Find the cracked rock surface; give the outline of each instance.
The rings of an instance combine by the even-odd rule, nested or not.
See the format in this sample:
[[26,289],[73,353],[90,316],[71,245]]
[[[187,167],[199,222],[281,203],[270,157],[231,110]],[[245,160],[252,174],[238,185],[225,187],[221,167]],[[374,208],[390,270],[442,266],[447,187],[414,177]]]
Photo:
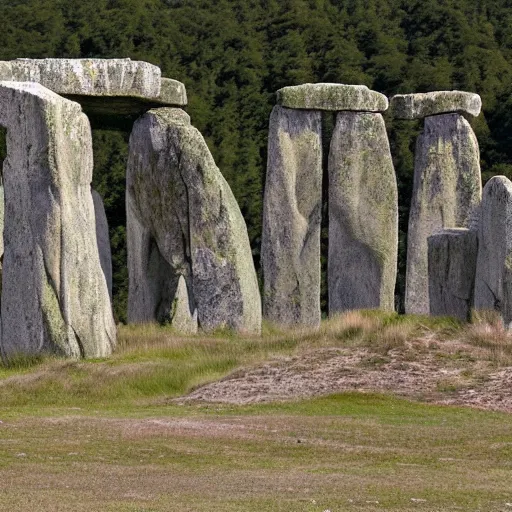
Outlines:
[[450,113],[466,114],[476,117],[480,114],[482,103],[480,96],[475,93],[454,90],[452,91],[435,91],[427,93],[404,94],[393,96],[390,101],[390,111],[393,116],[400,119],[420,119],[429,116]]
[[473,304],[473,298],[477,253],[477,232],[466,228],[452,228],[443,230],[433,235],[428,238],[428,265],[430,314],[438,316],[450,316],[458,318],[464,322],[469,321]]
[[183,106],[187,104],[187,96],[184,84],[176,80],[161,77],[161,68],[147,62],[124,59],[20,59],[9,61],[0,61],[0,81],[37,82],[56,93],[81,104],[87,114],[103,116],[108,114],[127,116],[133,115],[138,116],[153,107],[161,105]]
[[428,237],[444,228],[461,227],[470,227],[481,200],[481,178],[478,142],[472,128],[464,117],[458,114],[444,114],[425,118],[424,129],[417,140],[415,158],[413,193],[409,217],[406,280],[405,307],[406,313],[417,314],[429,314],[430,308],[428,285]]
[[512,320],[512,182],[504,176],[495,176],[488,181],[483,192],[480,222],[478,233],[478,253],[475,284],[475,291],[474,308],[482,310],[494,310],[500,312],[506,325],[511,328]]
[[333,111],[351,111],[382,112],[388,109],[388,98],[382,94],[372,90],[363,85],[351,85],[331,83],[308,83],[300,85],[285,87],[277,91],[277,104],[287,108],[298,109],[320,110]]
[[1,354],[8,359],[19,354],[34,355],[46,350],[70,357],[103,357],[110,354],[116,342],[116,333],[107,286],[101,267],[96,238],[94,206],[90,188],[92,176],[92,142],[89,122],[78,104],[65,99],[36,83],[0,82],[0,124],[7,128],[7,155],[3,169],[5,201],[5,217],[1,312]]
[[98,247],[101,267],[105,278],[111,302],[112,300],[112,258],[108,223],[102,198],[97,191],[92,190],[96,228],[96,236]]
[[337,116],[329,153],[329,241],[328,274],[329,314],[354,309],[368,309],[375,308],[394,311],[394,293],[396,278],[398,239],[398,197],[397,184],[386,129],[382,115],[377,113],[340,112]]
[[267,171],[264,200],[262,246],[261,253],[264,278],[263,308],[265,318],[274,323],[286,325],[302,325],[315,327],[320,324],[320,240],[322,197],[322,152],[321,113],[317,111],[301,111],[275,106],[270,117]]
[[136,122],[130,139],[129,158],[127,174],[127,225],[129,281],[128,318],[130,322],[169,321],[179,331],[194,331],[195,317],[200,328],[209,331],[220,328],[230,328],[238,332],[259,333],[261,329],[261,312],[260,295],[245,222],[230,188],[217,167],[203,138],[197,129],[191,126],[189,116],[180,109],[163,108],[150,111]]

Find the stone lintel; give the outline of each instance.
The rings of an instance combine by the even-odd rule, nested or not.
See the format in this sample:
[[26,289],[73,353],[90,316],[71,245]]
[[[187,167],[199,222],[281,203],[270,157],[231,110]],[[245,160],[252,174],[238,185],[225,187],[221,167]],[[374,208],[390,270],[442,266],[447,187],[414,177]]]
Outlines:
[[454,90],[452,91],[436,91],[427,93],[407,94],[394,95],[390,100],[390,111],[395,118],[402,119],[419,119],[434,115],[452,113],[467,114],[476,117],[480,114],[482,104],[480,96],[475,93]]
[[93,117],[112,116],[138,117],[150,109],[165,106],[184,106],[188,103],[184,84],[175,80],[161,77],[160,68],[149,63],[127,59],[19,59],[12,61],[0,61],[0,81],[34,82],[39,83],[52,91],[73,101],[80,103],[85,113]]
[[372,90],[363,85],[350,85],[330,83],[318,83],[314,84],[308,83],[303,85],[285,87],[277,91],[277,104],[287,108],[317,110],[340,111],[384,112],[388,107],[388,98],[382,94]]

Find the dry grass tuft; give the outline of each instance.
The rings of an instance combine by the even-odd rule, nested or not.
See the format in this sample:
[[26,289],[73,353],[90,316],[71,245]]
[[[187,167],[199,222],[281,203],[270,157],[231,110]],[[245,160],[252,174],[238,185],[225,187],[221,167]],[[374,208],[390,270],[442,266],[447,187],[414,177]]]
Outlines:
[[322,324],[321,334],[329,340],[346,342],[352,345],[357,344],[365,339],[369,333],[372,333],[381,326],[381,320],[379,317],[365,314],[361,311],[350,311],[335,316]]
[[[136,402],[181,396],[200,386],[222,379],[236,370],[258,367],[269,361],[283,360],[288,356],[296,362],[295,374],[302,360],[311,362],[311,354],[321,354],[313,364],[329,369],[328,354],[342,358],[354,354],[355,361],[363,353],[365,365],[371,367],[391,365],[396,370],[402,363],[406,370],[409,364],[443,366],[460,371],[470,367],[472,373],[479,371],[484,377],[498,366],[512,366],[512,338],[495,313],[478,313],[470,325],[462,325],[450,318],[436,318],[367,310],[346,312],[322,322],[320,329],[286,328],[264,323],[262,336],[240,336],[228,331],[184,337],[177,335],[170,326],[149,324],[118,327],[118,349],[110,359],[72,362],[50,357],[17,360],[11,368],[0,368],[0,400],[4,405],[47,404],[130,404]],[[449,388],[452,384],[440,383],[441,388]]]
[[392,350],[405,348],[408,340],[414,337],[415,331],[416,330],[414,325],[405,323],[406,324],[397,324],[383,327],[382,331],[374,336],[369,345],[372,349],[379,353],[386,354]]
[[321,332],[324,337],[324,345],[339,345],[341,341],[343,346],[366,347],[379,354],[385,355],[392,350],[407,349],[409,345],[417,340],[433,337],[441,341],[453,338],[455,334],[459,332],[461,327],[460,323],[450,318],[437,318],[411,315],[406,316],[391,312],[385,312],[374,310],[362,310],[343,313],[327,321],[323,324]]
[[483,349],[489,359],[499,366],[508,366],[512,365],[512,331],[506,328],[500,314],[495,311],[474,311],[472,314],[472,322],[465,327],[464,332],[464,340],[477,347]]

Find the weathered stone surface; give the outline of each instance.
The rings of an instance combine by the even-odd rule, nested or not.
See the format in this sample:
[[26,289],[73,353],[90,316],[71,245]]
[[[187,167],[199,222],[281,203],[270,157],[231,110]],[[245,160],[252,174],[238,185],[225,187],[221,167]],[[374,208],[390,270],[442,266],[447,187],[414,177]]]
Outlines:
[[5,219],[4,218],[5,203],[4,202],[4,189],[3,185],[0,185],[0,270],[2,267],[1,263],[3,256],[4,251],[3,232]]
[[405,306],[406,313],[428,314],[430,310],[428,290],[428,247],[427,238],[443,228],[458,227],[470,227],[472,219],[481,199],[481,181],[478,142],[468,122],[459,113],[426,117],[423,133],[419,136],[416,146],[413,193],[409,217]]
[[57,93],[81,104],[85,112],[92,115],[116,114],[121,115],[140,115],[154,106],[167,105],[183,106],[187,104],[187,97],[185,87],[181,82],[166,78],[161,78],[160,68],[149,63],[127,59],[16,59],[18,60],[0,62],[0,81],[36,82]]
[[[134,322],[169,319],[174,325],[174,304],[188,293],[189,301],[189,314],[193,319],[196,308],[199,326],[206,330],[227,327],[241,332],[258,333],[261,329],[261,306],[257,280],[245,223],[231,190],[216,166],[205,142],[198,130],[190,126],[189,116],[178,109],[157,109],[149,112],[136,122],[131,136],[127,178],[128,263],[130,276],[128,313],[129,321]],[[180,278],[185,281],[187,293],[178,290]]]
[[328,272],[329,314],[353,309],[376,308],[394,311],[394,293],[396,277],[398,240],[398,201],[397,184],[384,122],[381,113],[368,113],[343,112],[338,114],[331,142],[329,157],[329,239]]
[[95,217],[96,235],[101,267],[105,278],[110,298],[112,302],[112,264],[111,249],[109,233],[109,228],[102,198],[95,190],[92,190]]
[[428,237],[428,265],[430,314],[436,316],[451,316],[464,321],[470,320],[474,289],[477,254],[478,247],[476,231],[465,228],[449,228]]
[[504,176],[495,176],[489,180],[484,189],[482,202],[480,224],[478,232],[478,253],[476,273],[474,307],[478,310],[495,310],[500,312],[506,325],[512,328],[512,183]]
[[393,96],[390,100],[390,109],[391,113],[395,118],[404,119],[418,119],[433,115],[451,113],[468,114],[475,117],[480,114],[482,103],[479,94],[453,90],[455,91],[437,91],[426,93],[422,93],[398,95]]
[[[4,190],[3,186],[0,186],[0,295],[1,297],[2,281],[3,262],[4,246],[3,238],[4,222]],[[1,327],[0,328],[0,340],[1,338]],[[0,324],[1,325],[1,320]]]
[[184,334],[196,334],[198,331],[198,325],[197,310],[191,311],[190,308],[190,302],[186,282],[182,274],[179,278],[171,313],[173,327],[178,332]]
[[111,353],[116,337],[109,295],[100,263],[95,233],[95,217],[90,185],[92,177],[92,147],[90,125],[79,104],[63,99],[37,83],[0,83],[0,124],[7,128],[7,155],[3,169],[5,208],[3,279],[1,309],[1,349],[3,357],[8,359],[18,354],[36,354],[42,351],[52,351],[71,357],[102,357]]
[[261,256],[264,279],[263,310],[265,318],[278,324],[316,326],[320,325],[320,247],[322,176],[322,156],[321,113],[293,110],[275,106],[270,117],[267,172],[265,189]]
[[356,111],[379,112],[385,111],[388,107],[388,101],[387,97],[362,85],[351,85],[327,83],[321,83],[311,84],[309,83],[296,86],[285,87],[277,91],[277,104],[287,108],[335,111]]
[[173,79],[163,77],[161,80],[160,94],[154,99],[163,105],[167,105],[186,106],[188,101],[185,87],[183,83]]

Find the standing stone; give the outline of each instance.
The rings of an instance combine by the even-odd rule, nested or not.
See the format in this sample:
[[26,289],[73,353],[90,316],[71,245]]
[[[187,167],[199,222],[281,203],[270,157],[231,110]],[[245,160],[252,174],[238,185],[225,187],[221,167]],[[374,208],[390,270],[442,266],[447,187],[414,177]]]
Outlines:
[[261,329],[261,307],[259,291],[246,226],[235,198],[216,165],[201,134],[191,125],[188,115],[179,109],[158,109],[150,111],[136,122],[131,136],[127,177],[127,208],[129,291],[128,318],[130,322],[169,321],[176,327],[186,324],[186,333],[192,331],[196,315],[200,327],[208,331],[225,327],[246,333],[259,333]]
[[405,303],[406,313],[421,314],[428,314],[430,310],[428,287],[428,237],[444,228],[453,227],[468,227],[481,199],[481,181],[478,142],[470,125],[461,114],[444,114],[425,118],[424,132],[418,138],[416,148],[413,193],[409,217]]
[[512,182],[504,176],[495,176],[489,180],[484,189],[482,202],[480,222],[478,233],[478,254],[476,271],[474,307],[478,310],[494,310],[500,312],[506,325],[510,328],[512,323]]
[[116,333],[107,287],[100,263],[95,233],[95,216],[90,186],[92,177],[92,142],[89,122],[78,104],[62,98],[40,85],[33,83],[0,82],[0,124],[7,129],[7,155],[3,168],[5,207],[3,278],[1,309],[1,349],[4,359],[10,359],[19,354],[35,354],[48,351],[71,357],[101,357],[109,355],[115,345]]
[[329,314],[353,309],[376,308],[394,311],[394,291],[396,278],[398,237],[398,201],[397,184],[384,122],[380,113],[339,112],[337,117],[329,154],[329,239],[328,272]]
[[[5,207],[4,198],[4,189],[2,185],[0,185],[0,295],[1,297],[2,283],[3,262],[4,246],[3,238],[4,224],[5,221],[4,216],[4,205]],[[1,330],[0,332],[0,340],[1,338]]]
[[109,228],[102,198],[95,190],[92,190],[95,218],[96,232],[96,236],[99,253],[101,267],[105,278],[110,298],[112,302],[112,264],[111,249],[109,233]]
[[262,245],[261,253],[264,282],[263,309],[265,318],[278,324],[291,325],[319,326],[321,317],[320,306],[320,236],[322,200],[322,150],[321,113],[317,111],[300,111],[275,106],[270,118],[267,173],[264,200]]
[[[0,185],[0,261],[2,260],[4,251],[3,233],[5,220],[4,215],[5,204],[4,195],[4,189],[3,185]],[[1,265],[0,263],[0,267],[1,269]]]
[[471,310],[473,303],[473,297],[477,255],[477,232],[466,228],[450,228],[428,237],[428,265],[430,314],[436,316],[452,316],[464,321],[470,320]]

